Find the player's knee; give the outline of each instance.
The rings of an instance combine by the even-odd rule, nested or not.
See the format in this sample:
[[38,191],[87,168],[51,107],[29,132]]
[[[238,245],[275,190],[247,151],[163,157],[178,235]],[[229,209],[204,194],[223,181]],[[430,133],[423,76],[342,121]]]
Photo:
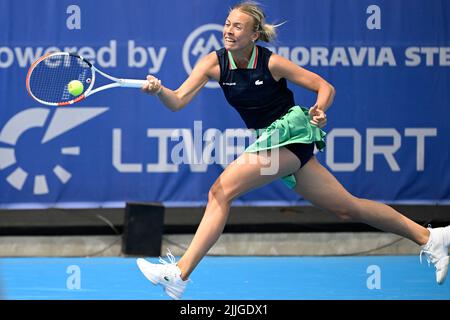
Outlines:
[[340,220],[345,221],[351,221],[353,220],[352,216],[350,212],[344,208],[336,208],[332,210],[333,214]]
[[232,198],[230,194],[225,191],[225,190],[220,183],[216,181],[211,187],[208,194],[208,200],[209,202],[213,201],[217,201],[221,203],[227,202],[231,202]]
[[357,221],[358,219],[359,214],[358,203],[357,199],[353,200],[350,200],[342,204],[334,206],[328,210],[330,211],[339,219],[343,221]]

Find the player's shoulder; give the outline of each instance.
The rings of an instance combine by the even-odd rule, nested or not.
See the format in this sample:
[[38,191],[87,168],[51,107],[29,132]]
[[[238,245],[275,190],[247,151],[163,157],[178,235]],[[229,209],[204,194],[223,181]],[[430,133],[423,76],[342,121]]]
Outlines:
[[269,58],[268,65],[269,69],[272,70],[280,68],[285,68],[292,67],[292,62],[288,59],[273,52],[272,53]]
[[271,52],[269,59],[269,62],[276,63],[282,63],[288,61],[290,61],[289,60],[282,56],[281,56],[274,52]]
[[219,62],[217,56],[215,52],[212,52],[199,59],[194,68],[192,73],[195,74],[201,74],[206,76],[209,78],[214,79],[218,79],[220,76],[220,69]]
[[213,51],[201,58],[198,63],[199,67],[211,68],[219,64],[219,61],[217,55],[215,51]]

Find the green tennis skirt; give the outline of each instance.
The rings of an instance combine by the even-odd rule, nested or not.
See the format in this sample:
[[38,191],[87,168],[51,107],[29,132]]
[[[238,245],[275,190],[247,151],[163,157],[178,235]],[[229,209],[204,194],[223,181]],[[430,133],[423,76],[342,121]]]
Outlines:
[[[309,144],[314,143],[319,151],[323,151],[325,144],[325,140],[324,139],[326,134],[324,131],[310,123],[309,109],[299,106],[294,106],[289,109],[287,113],[275,121],[267,127],[257,131],[257,137],[256,141],[246,148],[245,152],[255,152],[283,147],[284,146],[295,143]],[[290,174],[290,175],[283,177],[282,180],[289,188],[294,188],[296,185],[296,180],[294,174]]]

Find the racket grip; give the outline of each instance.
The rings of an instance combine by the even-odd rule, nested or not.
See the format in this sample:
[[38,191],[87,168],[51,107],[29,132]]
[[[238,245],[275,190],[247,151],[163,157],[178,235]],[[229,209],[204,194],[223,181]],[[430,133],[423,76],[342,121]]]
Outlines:
[[122,87],[137,88],[141,88],[147,80],[128,79],[127,79],[119,79],[120,86]]

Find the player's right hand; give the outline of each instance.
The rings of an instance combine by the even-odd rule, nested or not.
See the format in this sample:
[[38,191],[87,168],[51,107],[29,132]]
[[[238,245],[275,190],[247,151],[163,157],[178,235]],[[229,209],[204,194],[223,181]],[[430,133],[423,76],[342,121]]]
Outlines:
[[155,95],[159,94],[162,89],[161,80],[160,80],[155,77],[151,75],[147,75],[146,81],[142,87],[141,89],[146,93],[151,95]]

